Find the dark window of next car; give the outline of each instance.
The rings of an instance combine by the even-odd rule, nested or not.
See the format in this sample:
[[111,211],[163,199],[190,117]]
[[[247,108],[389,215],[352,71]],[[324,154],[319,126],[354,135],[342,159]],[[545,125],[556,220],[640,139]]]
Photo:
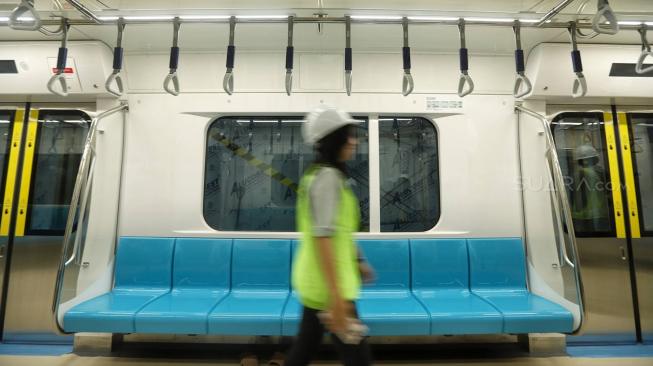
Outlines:
[[[314,154],[311,147],[303,143],[301,129],[302,117],[221,117],[212,122],[208,130],[205,169],[203,211],[205,220],[214,229],[224,231],[268,231],[289,232],[296,231],[295,218],[296,190],[304,171],[314,160]],[[348,169],[351,177],[349,183],[360,201],[361,211],[361,231],[369,231],[369,172],[367,120],[360,118],[365,122],[358,131],[358,146],[354,159],[348,162]]]
[[437,133],[435,127],[429,120],[417,117],[413,118],[380,117],[379,121],[380,197],[380,226],[382,232],[419,232],[431,230],[436,224],[440,216],[439,170]]
[[36,144],[27,214],[26,229],[25,234],[30,235],[63,235],[65,228],[71,199],[78,170],[91,120],[89,116],[82,111],[50,110],[41,110],[39,114]]
[[611,183],[607,152],[608,152],[603,117],[603,113],[577,113],[572,112],[561,114],[555,117],[551,124],[558,156],[563,177],[570,203],[572,218],[576,235],[580,237],[592,237],[611,236],[615,235],[615,228],[613,215]]

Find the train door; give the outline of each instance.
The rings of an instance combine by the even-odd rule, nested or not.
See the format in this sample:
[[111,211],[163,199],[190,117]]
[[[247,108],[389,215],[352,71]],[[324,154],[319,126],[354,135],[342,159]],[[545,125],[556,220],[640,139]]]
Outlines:
[[[568,109],[564,107],[553,108],[552,129],[572,211],[572,217],[576,234],[586,299],[587,317],[583,333],[576,337],[569,338],[571,342],[636,342],[642,340],[642,326],[646,324],[650,333],[653,322],[650,310],[642,312],[644,306],[650,309],[653,302],[650,288],[645,288],[653,275],[651,264],[653,249],[650,236],[644,237],[641,229],[644,215],[640,215],[642,204],[649,211],[653,210],[653,187],[651,183],[653,160],[651,145],[653,133],[649,129],[648,124],[653,125],[653,115],[640,114],[629,115],[606,105],[591,112],[581,111],[554,112]],[[653,215],[647,211],[649,230],[653,229]],[[635,171],[633,161],[639,161]],[[637,152],[630,148],[637,144]]]
[[[85,112],[72,108],[29,105],[0,109],[0,149],[4,154],[0,163],[3,163],[2,185],[4,197],[0,229],[3,256],[0,260],[0,280],[1,286],[0,309],[0,329],[3,342],[68,342],[70,338],[58,336],[53,321],[51,308],[55,279],[61,254],[62,242],[71,196],[87,133],[91,120]],[[75,273],[67,273],[64,291],[64,301],[74,291]]]
[[631,266],[631,277],[637,289],[634,300],[637,304],[638,330],[642,341],[646,343],[653,343],[653,275],[653,110],[649,109],[623,108],[618,105],[615,109],[619,129],[620,143],[625,180],[626,202],[628,212],[630,249],[629,253],[632,257]]

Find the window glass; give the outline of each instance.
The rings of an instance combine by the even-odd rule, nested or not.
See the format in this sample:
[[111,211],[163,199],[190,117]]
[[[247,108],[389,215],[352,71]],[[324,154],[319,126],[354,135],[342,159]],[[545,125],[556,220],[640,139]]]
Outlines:
[[604,130],[603,117],[601,113],[568,113],[557,116],[552,123],[556,148],[570,202],[575,232],[579,236],[605,236],[614,234],[614,228],[612,216],[612,196]]
[[10,145],[12,130],[12,122],[14,118],[14,111],[0,110],[0,194],[4,195],[5,189],[5,182],[6,174],[9,158]]
[[633,114],[631,118],[632,133],[631,134],[633,140],[631,143],[636,173],[636,178],[638,190],[639,206],[639,213],[642,223],[642,230],[648,235],[653,235],[653,114]]
[[440,215],[438,149],[436,127],[429,121],[423,118],[401,118],[381,117],[379,121],[380,177],[380,187],[381,201],[380,206],[381,232],[420,232],[432,229],[437,222]]
[[[12,129],[12,122],[14,118],[14,112],[12,111],[0,110],[0,180],[4,185],[6,170],[6,166],[8,162],[8,158],[10,149],[10,144]],[[4,188],[1,192],[4,193]]]
[[26,235],[62,235],[65,229],[69,207],[79,166],[91,120],[88,115],[80,111],[42,110],[39,114],[37,138],[31,182],[30,198],[28,206],[26,229]]
[[[208,133],[205,171],[204,204],[203,210],[205,219],[213,229],[225,231],[272,231],[289,232],[296,231],[295,221],[296,188],[305,170],[314,160],[314,155],[311,147],[303,143],[301,132],[302,119],[297,117],[223,117],[214,121],[209,128]],[[359,143],[353,160],[347,163],[351,177],[349,182],[361,204],[361,231],[369,231],[369,186],[367,121],[358,132]]]

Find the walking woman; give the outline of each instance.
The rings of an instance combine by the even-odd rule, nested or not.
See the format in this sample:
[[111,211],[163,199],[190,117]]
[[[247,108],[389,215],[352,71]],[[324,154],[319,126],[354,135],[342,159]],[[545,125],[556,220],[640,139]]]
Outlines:
[[[306,172],[299,185],[297,204],[297,226],[302,235],[298,253],[293,264],[292,283],[303,306],[303,313],[299,332],[285,362],[286,366],[307,365],[319,347],[326,327],[331,333],[332,339],[343,365],[370,365],[371,361],[369,346],[365,338],[353,341],[341,338],[350,328],[353,319],[358,319],[354,301],[359,297],[361,281],[371,279],[373,272],[359,253],[353,235],[359,228],[360,220],[359,203],[346,181],[348,175],[345,162],[353,157],[357,143],[355,125],[359,123],[346,113],[329,106],[322,106],[308,115],[302,131],[305,142],[313,146],[317,155],[314,163]],[[321,318],[320,313],[329,315]]]

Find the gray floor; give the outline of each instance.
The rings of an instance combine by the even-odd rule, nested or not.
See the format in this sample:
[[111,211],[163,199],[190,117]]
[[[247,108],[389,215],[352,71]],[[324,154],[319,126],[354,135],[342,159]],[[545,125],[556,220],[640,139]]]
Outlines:
[[[136,358],[114,357],[87,357],[70,354],[56,357],[42,356],[0,356],[0,365],[5,366],[147,366],[156,365],[175,366],[238,365],[237,362],[214,361],[209,359],[197,360],[172,359],[160,358]],[[446,360],[424,361],[398,361],[386,362],[380,361],[376,364],[405,366],[412,365],[428,365],[432,364],[456,366],[471,366],[475,365],[490,366],[516,366],[520,365],[537,366],[610,366],[618,365],[629,366],[653,366],[653,358],[581,358],[559,357],[548,357],[546,358],[513,358],[482,360]],[[319,362],[318,365],[339,365],[336,363],[327,363]]]

